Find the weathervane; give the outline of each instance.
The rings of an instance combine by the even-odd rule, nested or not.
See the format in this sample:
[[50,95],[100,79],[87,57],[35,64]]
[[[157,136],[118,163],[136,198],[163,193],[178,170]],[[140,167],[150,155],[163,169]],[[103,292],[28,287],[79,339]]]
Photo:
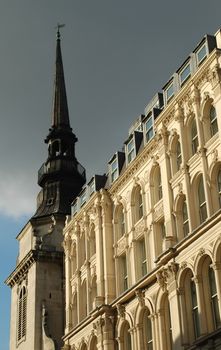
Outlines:
[[57,29],[57,39],[60,39],[60,28],[62,28],[66,25],[64,24],[59,24],[59,22],[55,28]]

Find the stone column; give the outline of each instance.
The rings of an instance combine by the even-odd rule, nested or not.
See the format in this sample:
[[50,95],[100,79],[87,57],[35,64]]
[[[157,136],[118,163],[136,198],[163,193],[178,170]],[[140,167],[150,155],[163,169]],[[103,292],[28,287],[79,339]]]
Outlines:
[[101,206],[100,199],[100,195],[97,196],[99,197],[95,200],[94,211],[95,236],[96,244],[96,263],[97,285],[97,295],[96,302],[97,306],[103,304],[104,302],[104,267],[103,248],[103,244],[102,223]]
[[177,119],[179,128],[178,127],[178,132],[180,136],[180,141],[182,157],[182,170],[184,174],[185,193],[186,199],[188,216],[189,220],[189,227],[191,233],[194,227],[194,215],[193,202],[191,194],[190,181],[189,173],[187,164],[188,158],[188,149],[186,139],[187,141],[187,139],[184,126],[184,117],[182,108],[177,104],[176,106],[175,115],[175,119],[176,121]]
[[191,100],[195,116],[197,129],[199,144],[198,148],[200,148],[198,152],[201,158],[202,170],[203,179],[205,195],[207,211],[207,215],[209,218],[212,214],[212,203],[210,191],[208,181],[208,166],[207,162],[205,145],[204,140],[203,129],[201,121],[200,110],[200,93],[198,89],[193,85],[192,88],[191,96]]
[[164,217],[165,227],[166,233],[164,241],[164,249],[167,249],[174,245],[176,241],[176,237],[173,216],[172,212],[173,200],[173,194],[169,182],[171,174],[170,167],[170,161],[167,153],[168,149],[168,136],[169,134],[167,129],[164,125],[159,133],[159,141],[158,139],[159,147],[159,159],[158,161],[160,166],[162,186],[163,196],[163,201]]
[[70,272],[71,267],[70,264],[70,252],[71,240],[69,236],[66,236],[63,244],[65,257],[65,305],[66,311],[65,330],[65,334],[67,334],[70,330],[72,326],[71,317],[71,311],[70,307],[71,301],[71,288],[70,277],[71,279]]
[[106,190],[102,189],[101,192],[102,198],[101,196],[102,214],[103,242],[104,272],[105,294],[105,303],[109,305],[115,297],[116,293],[116,281],[113,256],[114,255],[113,248],[113,228],[112,219],[113,215],[112,210],[112,202]]

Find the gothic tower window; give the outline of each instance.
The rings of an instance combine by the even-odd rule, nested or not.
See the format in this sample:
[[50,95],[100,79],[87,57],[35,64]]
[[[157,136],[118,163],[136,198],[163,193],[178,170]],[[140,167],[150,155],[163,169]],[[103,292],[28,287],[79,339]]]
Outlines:
[[27,291],[25,287],[23,286],[19,293],[18,308],[18,315],[17,334],[17,338],[18,342],[19,342],[24,339],[26,335],[27,317]]

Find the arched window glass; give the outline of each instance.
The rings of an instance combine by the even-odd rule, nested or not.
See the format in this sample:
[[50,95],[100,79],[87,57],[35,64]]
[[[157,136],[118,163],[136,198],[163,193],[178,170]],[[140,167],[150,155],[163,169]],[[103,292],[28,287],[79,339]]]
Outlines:
[[180,168],[182,163],[182,159],[181,148],[179,140],[177,143],[176,150],[176,158],[177,172]]
[[137,242],[139,250],[139,254],[138,255],[140,260],[141,270],[140,268],[141,273],[141,277],[145,276],[147,273],[147,262],[146,251],[145,244],[145,240],[144,238],[142,239]]
[[149,350],[153,350],[153,343],[152,328],[151,319],[150,319],[148,310],[145,310],[143,322],[144,338],[144,349]]
[[120,238],[124,235],[125,231],[125,217],[124,213],[123,208],[124,207],[120,206],[118,214],[118,239]]
[[139,213],[138,216],[138,220],[142,218],[143,216],[143,203],[142,194],[140,193],[139,192],[138,201],[139,208],[138,213]]
[[131,339],[131,335],[129,331],[129,325],[127,321],[126,324],[124,327],[124,335],[123,337],[124,341],[124,345],[123,349],[126,350],[132,350]]
[[26,289],[27,288],[23,287],[20,292],[19,296],[18,307],[18,322],[17,333],[17,337],[18,341],[22,340],[26,335],[27,316],[27,294]]
[[90,255],[90,259],[96,252],[96,245],[95,232],[94,228],[92,228],[90,234],[89,245]]
[[198,304],[196,290],[195,282],[192,280],[191,279],[190,286],[191,294],[192,310],[192,314],[194,330],[195,338],[198,338],[200,335],[200,328],[199,317]]
[[199,211],[200,223],[202,223],[206,220],[207,216],[207,212],[205,196],[203,181],[203,178],[201,174],[198,188],[198,195],[199,207]]
[[185,238],[189,233],[189,220],[188,218],[187,205],[185,200],[183,203],[182,211],[183,227],[183,234]]
[[210,121],[210,129],[211,137],[217,133],[218,132],[218,128],[217,119],[216,109],[212,106],[210,109],[209,117]]
[[212,315],[215,328],[218,328],[220,325],[220,317],[218,303],[217,289],[216,287],[215,276],[213,268],[210,265],[209,267],[209,272],[208,270],[209,278],[209,283],[210,295],[211,303]]
[[198,144],[198,136],[197,131],[196,122],[197,121],[193,120],[191,130],[191,141],[192,151],[192,155],[193,155],[197,152]]
[[218,194],[219,206],[221,209],[221,168],[218,172],[217,177],[217,186]]
[[158,181],[158,200],[162,199],[163,194],[162,189],[162,182],[160,169],[159,168]]

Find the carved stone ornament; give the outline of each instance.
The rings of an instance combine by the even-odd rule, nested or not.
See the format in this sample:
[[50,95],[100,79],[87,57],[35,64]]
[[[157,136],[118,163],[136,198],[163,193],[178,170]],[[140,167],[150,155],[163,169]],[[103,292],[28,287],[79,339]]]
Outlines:
[[127,245],[126,238],[124,237],[123,236],[119,242],[118,241],[117,248],[117,254],[119,255],[125,250]]
[[117,309],[118,317],[125,318],[125,306],[120,304],[117,304]]
[[164,291],[166,291],[167,287],[167,278],[168,276],[167,269],[162,268],[158,273],[157,271],[156,278],[157,276],[157,281],[159,285],[162,289]]
[[136,297],[140,306],[143,307],[144,307],[145,303],[145,302],[144,298],[145,294],[143,290],[138,289],[138,290],[135,291]]
[[134,234],[135,238],[136,238],[142,234],[144,233],[145,228],[145,224],[144,220],[141,220],[135,225],[134,230]]

